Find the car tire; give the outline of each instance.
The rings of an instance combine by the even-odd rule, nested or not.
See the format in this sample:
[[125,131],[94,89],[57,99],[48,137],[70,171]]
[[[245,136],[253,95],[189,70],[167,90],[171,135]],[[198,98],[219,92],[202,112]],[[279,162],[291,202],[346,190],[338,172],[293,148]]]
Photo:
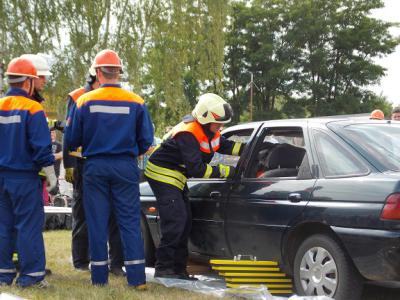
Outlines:
[[361,276],[355,268],[352,262],[341,246],[331,237],[327,235],[317,234],[306,239],[300,246],[295,255],[293,272],[295,289],[299,295],[312,296],[328,296],[337,300],[357,300],[361,298],[363,282]]
[[146,263],[146,267],[154,267],[155,263],[155,248],[153,240],[151,236],[151,234],[144,216],[142,216],[140,226],[141,224],[141,229],[144,246],[145,259]]

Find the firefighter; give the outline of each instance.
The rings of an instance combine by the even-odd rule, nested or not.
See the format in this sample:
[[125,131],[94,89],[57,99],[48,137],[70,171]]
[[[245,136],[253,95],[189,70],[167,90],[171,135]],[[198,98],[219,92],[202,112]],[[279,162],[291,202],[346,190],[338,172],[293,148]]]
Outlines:
[[42,56],[38,54],[25,54],[20,57],[30,60],[35,67],[37,71],[37,76],[39,77],[34,79],[34,91],[32,96],[37,102],[41,103],[45,100],[41,93],[43,91],[45,84],[46,86],[48,76],[51,76],[50,68],[45,58]]
[[[34,91],[32,97],[37,102],[41,103],[45,101],[45,99],[41,94],[47,82],[49,76],[51,76],[50,67],[47,61],[43,55],[38,53],[39,54],[24,54],[20,57],[30,60],[36,68],[38,77],[34,79]],[[47,119],[50,129],[54,129],[62,131],[63,129],[63,122],[55,119]]]
[[371,112],[370,117],[371,120],[384,120],[384,115],[383,111],[379,109],[375,109],[375,110]]
[[232,110],[229,104],[216,94],[208,93],[199,97],[198,102],[191,115],[187,116],[167,134],[166,138],[150,157],[145,170],[145,175],[156,197],[160,217],[161,241],[156,253],[156,264],[155,277],[165,277],[189,280],[196,279],[189,276],[186,269],[188,253],[187,243],[191,227],[191,213],[187,195],[188,189],[186,183],[188,177],[205,178],[231,178],[234,174],[234,167],[220,164],[214,167],[208,164],[211,160],[215,152],[232,155],[240,155],[244,149],[243,144],[229,141],[220,135],[220,130],[224,123],[230,122],[232,115]]
[[137,95],[121,88],[119,81],[120,74],[122,67],[121,61],[117,53],[111,50],[102,50],[96,56],[94,62],[97,77],[101,85],[98,89],[87,93],[78,98],[77,104],[72,116],[72,124],[67,126],[67,143],[71,151],[82,145],[82,155],[86,158],[83,171],[83,190],[84,206],[89,236],[92,281],[93,285],[104,285],[108,283],[107,231],[110,214],[114,209],[123,245],[124,261],[128,284],[138,289],[145,289],[145,265],[143,244],[140,227],[140,209],[138,180],[139,174],[136,157],[145,153],[152,143],[153,139],[153,126],[143,99]]
[[42,105],[32,99],[34,88],[34,80],[37,76],[37,72],[34,66],[29,60],[22,58],[15,58],[9,63],[6,74],[10,88],[4,98],[0,99],[0,140],[5,143],[0,149],[0,285],[10,285],[16,276],[16,270],[12,260],[12,255],[14,248],[14,230],[16,234],[16,244],[19,257],[20,269],[17,285],[23,287],[34,285],[41,287],[46,287],[48,283],[44,280],[45,274],[45,255],[42,231],[45,216],[41,192],[42,185],[38,173],[43,168],[49,182],[48,191],[53,192],[57,185],[57,181],[54,170],[54,157],[52,153],[50,134]]
[[[82,185],[82,173],[84,161],[78,150],[71,153],[67,150],[66,142],[64,141],[63,146],[64,158],[63,162],[65,170],[65,179],[73,185],[72,216],[72,258],[74,269],[81,271],[88,271],[90,258],[89,251],[89,245],[87,228],[82,198],[83,194]],[[120,276],[124,274],[122,269],[123,263],[123,257],[122,248],[119,231],[116,222],[114,214],[112,214],[110,219],[109,240],[110,272],[115,275]],[[76,101],[82,95],[99,87],[100,85],[97,79],[95,69],[90,67],[85,86],[77,89],[69,93],[67,100],[67,115],[66,119],[70,118],[71,113],[76,107]]]

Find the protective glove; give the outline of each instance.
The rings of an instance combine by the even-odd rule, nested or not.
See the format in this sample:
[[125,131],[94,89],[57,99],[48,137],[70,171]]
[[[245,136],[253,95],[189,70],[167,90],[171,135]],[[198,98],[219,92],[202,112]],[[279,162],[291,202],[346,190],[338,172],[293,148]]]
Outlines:
[[48,126],[50,130],[56,129],[55,128],[55,124],[56,126],[57,120],[55,119],[47,119]]
[[74,176],[73,171],[74,173],[74,168],[66,168],[65,171],[65,180],[70,183],[73,183],[74,181]]
[[219,166],[220,178],[231,178],[233,177],[235,173],[235,169],[234,167],[221,164],[217,165]]
[[52,195],[56,195],[57,193],[57,178],[55,174],[54,166],[53,165],[51,166],[45,167],[42,169],[46,175],[47,187],[46,187],[48,192]]

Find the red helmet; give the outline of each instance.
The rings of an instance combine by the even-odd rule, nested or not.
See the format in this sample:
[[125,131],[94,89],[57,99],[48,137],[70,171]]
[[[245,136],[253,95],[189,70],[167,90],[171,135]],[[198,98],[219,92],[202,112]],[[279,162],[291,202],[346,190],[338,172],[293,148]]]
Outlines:
[[27,77],[32,78],[38,78],[36,69],[31,61],[25,58],[18,57],[11,60],[8,66],[7,70],[5,74],[8,76],[14,76],[21,77],[21,78],[12,79],[8,78],[10,83],[21,82],[27,79]]
[[121,60],[116,52],[112,50],[106,49],[101,51],[95,57],[93,66],[94,68],[107,67],[117,67],[122,69],[122,65]]
[[384,114],[381,110],[377,109],[373,111],[372,111],[370,115],[370,119],[383,120],[384,118]]

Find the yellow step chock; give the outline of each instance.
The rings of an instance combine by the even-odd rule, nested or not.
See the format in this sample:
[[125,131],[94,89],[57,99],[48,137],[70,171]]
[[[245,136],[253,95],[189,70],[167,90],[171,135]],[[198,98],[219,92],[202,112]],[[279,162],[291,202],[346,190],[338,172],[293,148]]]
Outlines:
[[239,259],[230,260],[216,259],[209,260],[213,270],[217,271],[219,275],[224,277],[227,288],[237,288],[246,286],[253,287],[267,287],[270,294],[290,295],[293,293],[292,288],[293,288],[292,281],[286,274],[281,271],[278,262],[274,261],[257,261],[256,258],[248,260],[241,260],[239,254]]
[[238,282],[245,283],[250,281],[253,283],[290,283],[293,281],[289,278],[276,279],[274,278],[235,278],[225,277],[225,280],[228,282],[233,283]]
[[276,267],[246,267],[224,266],[213,266],[212,268],[213,270],[222,271],[269,271],[273,272],[275,271],[279,272],[280,270],[280,268]]

